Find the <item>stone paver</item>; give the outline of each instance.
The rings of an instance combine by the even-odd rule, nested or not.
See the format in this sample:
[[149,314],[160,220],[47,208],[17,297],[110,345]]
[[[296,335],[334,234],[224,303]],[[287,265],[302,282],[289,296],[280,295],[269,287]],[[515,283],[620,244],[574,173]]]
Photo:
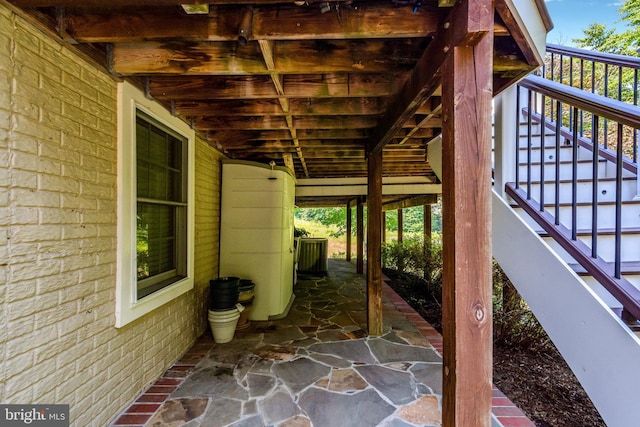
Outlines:
[[[198,353],[185,355],[185,364],[173,367],[129,408],[139,408],[140,422],[127,424],[135,412],[125,412],[113,425],[205,427],[298,427],[441,426],[442,338],[387,286],[383,295],[384,331],[381,337],[369,337],[366,332],[365,277],[355,274],[353,264],[330,259],[329,277],[300,279],[294,289],[296,296],[289,315],[284,319],[266,322],[253,322],[249,328],[237,334],[230,343],[214,344],[209,336],[197,344]],[[202,353],[208,344],[210,351]]]

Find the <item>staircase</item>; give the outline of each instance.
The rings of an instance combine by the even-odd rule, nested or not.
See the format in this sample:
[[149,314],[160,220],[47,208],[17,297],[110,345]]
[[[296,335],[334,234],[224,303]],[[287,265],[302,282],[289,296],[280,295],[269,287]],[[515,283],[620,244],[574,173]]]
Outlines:
[[[494,239],[494,255],[532,310],[580,381],[609,427],[639,425],[640,407],[637,403],[637,387],[640,382],[640,340],[636,334],[640,312],[640,204],[637,162],[638,132],[640,125],[637,90],[626,104],[619,88],[617,100],[607,98],[609,87],[598,95],[595,81],[588,86],[583,78],[579,79],[581,87],[571,88],[575,78],[565,79],[574,70],[563,67],[563,55],[573,55],[570,67],[578,61],[593,61],[591,68],[596,70],[596,53],[551,46],[547,49],[560,58],[560,65],[554,63],[553,55],[543,73],[547,78],[531,76],[497,102],[496,113],[495,164],[496,168],[493,205]],[[629,72],[621,66],[616,70],[611,54],[600,59],[618,73],[620,85]],[[631,64],[637,89],[639,62],[625,57],[625,66]]]

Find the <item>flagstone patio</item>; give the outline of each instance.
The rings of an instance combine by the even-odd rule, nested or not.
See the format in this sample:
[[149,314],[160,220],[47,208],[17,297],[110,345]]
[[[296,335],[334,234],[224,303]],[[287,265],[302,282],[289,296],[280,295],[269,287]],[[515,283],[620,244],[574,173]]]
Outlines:
[[[383,300],[384,335],[370,338],[366,332],[366,301],[364,276],[355,274],[354,265],[342,260],[330,260],[328,277],[301,277],[294,290],[296,298],[289,314],[285,319],[266,322],[256,322],[245,332],[237,332],[231,343],[215,344],[210,336],[203,336],[189,352],[160,378],[111,425],[116,426],[258,427],[263,426],[293,427],[380,426],[441,426],[442,372],[442,341],[441,336],[386,285]],[[515,427],[534,425],[503,395],[495,389],[493,426]]]

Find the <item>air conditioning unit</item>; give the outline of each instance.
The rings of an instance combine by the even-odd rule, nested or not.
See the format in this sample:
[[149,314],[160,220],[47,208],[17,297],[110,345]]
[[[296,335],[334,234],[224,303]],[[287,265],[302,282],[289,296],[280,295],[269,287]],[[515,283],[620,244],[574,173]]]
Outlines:
[[300,241],[298,265],[298,273],[302,274],[323,275],[327,275],[328,239],[324,238],[301,238]]

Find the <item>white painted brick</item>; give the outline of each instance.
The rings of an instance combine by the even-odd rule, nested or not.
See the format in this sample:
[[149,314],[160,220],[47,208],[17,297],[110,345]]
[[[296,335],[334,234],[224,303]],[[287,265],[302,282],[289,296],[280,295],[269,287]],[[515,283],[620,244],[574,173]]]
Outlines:
[[17,392],[14,391],[9,387],[10,383],[5,383],[3,395],[3,403],[8,404],[23,404],[26,402],[34,402],[33,397],[33,388],[29,387]]
[[[41,80],[41,90],[46,93],[54,95],[64,103],[80,106],[82,96],[80,92],[76,91],[72,88],[70,88],[63,83],[56,79],[45,79],[47,78]],[[66,61],[66,58],[59,57],[59,61]]]
[[87,182],[80,182],[80,192],[81,196],[86,197],[94,197],[99,198],[110,199],[115,196],[115,187],[106,187],[100,184],[95,184]]
[[[81,154],[62,146],[62,141],[57,141],[50,143],[43,143],[39,141],[38,144],[38,157],[44,160],[48,159],[59,168],[54,170],[40,170],[40,172],[58,176],[62,174],[64,165],[76,165],[80,160]],[[63,134],[68,138],[70,134]]]
[[64,320],[55,325],[57,329],[60,336],[66,335],[76,331],[82,327],[87,325],[91,323],[94,319],[93,313],[79,313]]
[[96,155],[97,149],[98,146],[85,138],[73,135],[63,134],[61,138],[61,147],[66,151],[71,152],[77,154],[77,160],[70,162],[70,166],[78,167],[80,156],[82,154]]
[[4,374],[5,381],[9,380],[13,377],[34,366],[34,356],[32,352],[23,353],[5,361],[5,365]]
[[25,335],[32,334],[35,330],[35,326],[34,314],[29,316],[23,317],[14,321],[6,321],[6,329],[4,329],[5,336],[5,340],[13,339],[18,338]]
[[62,176],[70,178],[76,180],[81,180],[85,181],[96,182],[98,174],[97,170],[85,167],[80,166],[75,164],[62,165]]
[[78,300],[78,311],[83,312],[90,313],[97,309],[103,305],[107,302],[110,302],[109,299],[112,290],[106,290],[99,293],[93,292],[89,295],[82,298]]
[[[48,127],[52,129],[57,129],[64,130],[65,133],[78,136],[82,135],[81,129],[84,125],[77,122],[67,115],[61,114],[51,111],[45,110],[41,110],[41,120],[46,123]],[[60,136],[57,140],[57,142],[61,142]]]
[[57,361],[58,370],[62,370],[68,372],[74,370],[73,364],[66,366],[66,369],[62,369],[65,367],[64,359],[72,359],[74,357],[73,352],[73,348],[76,344],[76,339],[74,334],[70,334],[66,336],[60,337],[54,341],[51,341],[48,345],[39,347],[34,351],[35,363],[39,363],[45,360],[61,355],[61,360]]
[[[31,173],[36,172],[53,175],[60,175],[62,170],[62,163],[56,159],[44,157],[31,152],[23,152],[15,150],[12,153],[12,162],[11,166],[15,169],[23,170]],[[41,147],[49,147],[47,144]],[[23,146],[22,148],[27,148]]]
[[19,170],[15,169],[11,171],[6,173],[10,176],[10,186],[15,189],[19,188],[24,189],[32,190],[37,190],[38,186],[38,180],[36,175],[29,171]]
[[10,287],[8,287],[3,300],[6,304],[11,304],[17,301],[28,299],[35,297],[36,293],[36,281],[22,281],[20,282],[12,282]]
[[[11,99],[13,109],[13,113],[18,114],[22,116],[30,119],[34,121],[38,121],[40,117],[41,111],[40,106],[35,102],[27,98],[24,98],[20,96],[13,96]],[[36,92],[35,88],[28,87],[35,90]],[[22,85],[23,88],[27,85]]]
[[53,291],[57,291],[72,286],[79,284],[79,272],[75,271],[65,271],[54,276],[43,278],[38,278],[36,281],[37,294],[45,294]]
[[43,327],[56,324],[76,314],[77,314],[78,305],[76,301],[73,301],[59,304],[51,308],[45,310],[39,311],[35,314],[35,327],[39,329]]
[[25,264],[12,264],[9,268],[9,272],[12,281],[30,280],[38,278],[47,277],[54,275],[60,272],[62,263],[61,259],[50,259],[46,260],[39,260],[37,264],[33,265]]
[[117,146],[117,142],[113,136],[106,133],[100,130],[87,126],[83,126],[81,129],[81,136],[85,138],[89,141],[93,141],[97,144],[101,145],[115,149]]
[[37,209],[38,215],[38,221],[42,224],[49,224],[53,225],[60,224],[77,224],[80,219],[80,214],[77,209],[42,208]]
[[[98,236],[98,230],[96,225],[90,224],[76,223],[78,224],[66,224],[61,227],[62,233],[62,238],[66,240],[76,240],[92,236]],[[81,268],[88,266],[94,265],[95,264],[80,262],[82,263],[74,263],[78,265],[72,268],[74,269]],[[95,263],[95,259],[93,262]]]
[[[5,348],[7,359],[10,359],[18,355],[23,354],[35,349],[39,346],[46,345],[51,339],[55,339],[58,335],[55,327],[49,327],[39,330],[35,330],[29,334],[15,338],[11,337],[7,342]],[[11,334],[12,330],[8,332]]]
[[31,136],[39,139],[44,142],[55,143],[59,143],[61,138],[61,133],[59,128],[55,127],[47,126],[26,116],[15,114],[13,117],[15,125],[16,138],[20,138],[20,135]]
[[[85,155],[87,154],[82,155],[82,166],[88,169],[95,170],[102,174],[106,174],[107,180],[113,179],[113,175],[116,171],[116,165],[111,160],[116,160],[115,155],[115,150],[99,146],[96,149],[97,156]],[[105,182],[99,180],[97,182]],[[99,156],[105,156],[103,157],[97,157]]]
[[15,227],[12,231],[11,238],[12,244],[35,242],[46,240],[54,241],[56,240],[60,240],[62,236],[62,226],[55,224],[46,225],[48,224],[37,225],[27,224],[23,224],[19,227]]
[[97,201],[98,200],[79,196],[81,195],[65,194],[59,194],[59,198],[60,202],[59,206],[63,208],[76,209],[82,209],[93,210],[97,209]]
[[79,124],[79,126],[86,127],[98,128],[98,118],[94,114],[89,111],[86,111],[83,107],[71,105],[64,102],[63,107],[63,116],[68,119]]
[[39,312],[52,308],[58,304],[58,294],[54,292],[42,295],[37,295],[34,297],[13,301],[9,305],[7,315],[7,321],[13,321],[22,318],[22,317],[35,315]]
[[38,190],[51,191],[56,191],[60,193],[65,193],[78,194],[80,189],[80,183],[76,179],[69,177],[64,177],[59,175],[39,174],[38,177]]

